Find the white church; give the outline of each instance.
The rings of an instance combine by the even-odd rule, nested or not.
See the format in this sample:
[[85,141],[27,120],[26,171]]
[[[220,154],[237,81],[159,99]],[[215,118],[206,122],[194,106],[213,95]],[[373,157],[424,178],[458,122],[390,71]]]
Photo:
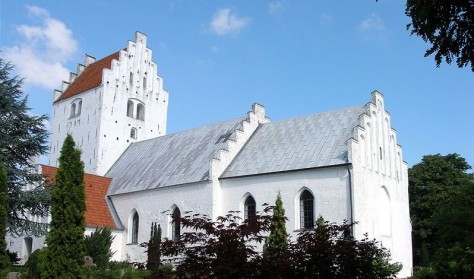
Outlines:
[[[163,228],[163,237],[177,238],[182,231],[178,224],[171,224],[166,211],[176,214],[187,211],[206,214],[214,218],[238,210],[245,219],[262,210],[262,203],[272,204],[280,192],[288,220],[287,229],[293,240],[299,231],[312,228],[319,215],[332,222],[357,221],[353,233],[356,238],[363,238],[365,233],[378,240],[391,251],[392,259],[404,265],[398,277],[409,277],[412,273],[411,224],[409,214],[407,165],[402,158],[402,148],[397,143],[396,132],[391,126],[391,115],[386,111],[383,95],[375,90],[365,104],[273,122],[266,116],[264,106],[254,103],[249,112],[233,119],[166,135],[168,98],[169,94],[164,88],[145,35],[137,32],[134,41],[129,41],[126,47],[100,60],[87,55],[83,64],[79,64],[76,73],[71,73],[69,81],[64,81],[61,90],[54,91],[49,160],[48,165],[39,166],[48,181],[53,181],[62,144],[66,135],[70,133],[81,150],[86,174],[84,179],[86,194],[86,233],[91,233],[97,227],[111,227],[115,236],[112,248],[115,253],[112,260],[127,261],[145,261],[146,255],[140,243],[148,241],[151,223],[156,221]],[[18,251],[25,261],[31,252],[44,246],[44,237],[25,236],[7,239],[7,249]]]

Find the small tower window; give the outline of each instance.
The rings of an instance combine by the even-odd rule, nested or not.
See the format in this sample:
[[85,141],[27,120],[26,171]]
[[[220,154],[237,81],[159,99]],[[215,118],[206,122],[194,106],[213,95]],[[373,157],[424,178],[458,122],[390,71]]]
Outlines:
[[74,118],[75,117],[76,103],[72,103],[74,104],[71,104],[70,113],[70,118]]
[[76,109],[76,116],[80,116],[81,115],[82,105],[82,100],[79,100],[78,105]]
[[142,120],[144,120],[145,116],[145,108],[143,104],[138,104],[137,107],[137,119]]
[[134,104],[130,99],[127,104],[127,116],[133,118],[133,114]]
[[134,77],[132,72],[130,72],[129,80],[129,84],[130,90],[132,88],[133,84],[133,79]]
[[147,81],[146,77],[143,77],[143,90],[146,91]]
[[137,138],[137,130],[136,128],[132,128],[130,132],[130,138],[135,139]]

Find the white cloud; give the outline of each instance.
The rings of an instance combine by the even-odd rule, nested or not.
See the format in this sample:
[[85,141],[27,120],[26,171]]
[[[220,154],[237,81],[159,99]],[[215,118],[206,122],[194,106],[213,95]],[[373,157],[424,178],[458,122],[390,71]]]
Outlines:
[[231,12],[230,8],[224,8],[218,10],[214,15],[211,21],[210,26],[213,31],[220,35],[225,35],[231,33],[237,33],[243,28],[249,24],[251,20],[250,18],[239,17],[235,14]]
[[17,31],[22,35],[23,41],[15,46],[4,48],[4,54],[6,59],[14,64],[16,70],[20,76],[25,77],[25,85],[31,84],[41,86],[50,89],[59,88],[62,80],[67,80],[69,75],[68,69],[64,66],[73,56],[77,52],[78,48],[76,40],[72,37],[72,32],[63,22],[51,17],[48,11],[42,8],[35,6],[27,6],[28,14],[31,18],[40,21],[40,25],[22,25],[17,27]]
[[369,17],[365,19],[360,22],[357,29],[360,31],[381,31],[385,30],[385,27],[382,20],[378,14],[374,13],[371,13],[373,14]]
[[282,9],[283,6],[281,2],[279,1],[275,1],[277,2],[270,2],[268,5],[268,12],[271,14],[275,13]]

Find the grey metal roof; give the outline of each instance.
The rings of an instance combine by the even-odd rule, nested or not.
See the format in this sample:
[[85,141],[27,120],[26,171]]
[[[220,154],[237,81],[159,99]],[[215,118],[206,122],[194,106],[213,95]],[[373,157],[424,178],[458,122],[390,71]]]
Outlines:
[[359,116],[367,110],[364,106],[358,106],[285,120],[281,121],[262,124],[222,175],[221,178],[225,178],[268,173],[328,166],[347,163],[347,140],[352,137],[353,129],[359,122]]
[[241,129],[241,122],[246,118],[241,118],[201,127],[132,144],[128,148],[105,175],[112,178],[112,182],[109,188],[108,195],[138,191],[160,187],[175,185],[207,180],[209,176],[210,161],[218,150],[225,147],[225,143],[236,129]]

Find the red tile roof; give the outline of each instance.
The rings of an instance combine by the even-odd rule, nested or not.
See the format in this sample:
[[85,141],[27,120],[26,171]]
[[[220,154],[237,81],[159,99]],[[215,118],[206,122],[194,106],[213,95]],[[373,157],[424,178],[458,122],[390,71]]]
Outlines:
[[[106,200],[106,195],[110,184],[112,180],[111,178],[89,174],[85,173],[84,176],[84,182],[86,197],[86,201],[85,222],[87,227],[109,227],[115,230],[117,227],[109,210]],[[42,173],[45,177],[48,184],[54,183],[57,170],[57,168],[52,166],[42,165]]]
[[68,86],[68,87],[60,96],[55,102],[57,102],[71,97],[83,92],[101,85],[102,81],[102,74],[104,68],[111,69],[111,64],[113,59],[119,60],[119,56],[120,50],[110,55],[87,66],[81,74],[77,77],[73,83]]

